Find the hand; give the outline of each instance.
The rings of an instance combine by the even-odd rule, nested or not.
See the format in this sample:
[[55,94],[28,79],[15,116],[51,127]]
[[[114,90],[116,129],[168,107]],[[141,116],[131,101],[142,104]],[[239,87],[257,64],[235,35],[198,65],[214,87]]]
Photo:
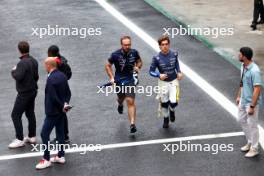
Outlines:
[[135,70],[138,74],[140,70],[140,68],[139,67],[135,66],[134,68],[134,72]]
[[177,80],[182,80],[183,76],[183,74],[182,73],[178,73],[177,76]]
[[114,86],[115,82],[114,78],[110,78],[110,81]]
[[254,108],[252,108],[250,107],[248,111],[248,115],[254,115]]
[[240,97],[237,97],[236,100],[236,104],[239,105],[240,101]]
[[73,107],[71,106],[67,103],[64,104],[63,112],[66,113]]
[[159,76],[160,80],[162,80],[162,81],[169,77],[166,75],[168,74],[160,74],[160,78]]
[[16,70],[17,66],[15,66],[11,69],[13,70]]

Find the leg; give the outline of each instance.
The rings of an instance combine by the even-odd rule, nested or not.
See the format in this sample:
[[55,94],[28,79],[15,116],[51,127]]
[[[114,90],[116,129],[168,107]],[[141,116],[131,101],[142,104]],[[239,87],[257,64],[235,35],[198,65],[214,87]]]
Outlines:
[[250,135],[249,127],[247,121],[247,113],[245,107],[241,107],[239,104],[238,113],[238,121],[242,128],[244,133],[245,133],[246,139],[247,139],[247,143],[250,144],[252,143]]
[[125,96],[123,95],[118,95],[117,100],[118,104],[122,106],[125,99]]
[[169,105],[170,117],[171,122],[174,122],[175,120],[175,111],[176,107],[178,104],[177,100],[178,92],[179,91],[177,85],[178,85],[178,81],[177,83],[175,79],[175,83],[171,84],[169,90],[169,103],[170,101]]
[[136,113],[135,98],[133,97],[126,97],[126,99],[128,110],[128,115],[130,123],[131,124],[135,124],[136,117]]
[[[68,131],[68,123],[67,114],[63,113],[62,115],[64,122],[64,142],[67,140],[69,140]],[[58,142],[58,135],[59,131],[58,133],[57,128],[56,129],[56,138],[55,138]]]
[[169,88],[168,84],[170,83],[163,82],[159,82],[159,86],[161,89],[160,95],[161,107],[161,113],[164,118],[163,128],[168,128],[169,126]]
[[253,115],[248,115],[247,121],[249,129],[250,136],[250,140],[252,143],[251,142],[251,147],[257,150],[258,149],[259,137],[258,120],[258,106],[256,106],[255,111]]
[[56,117],[58,118],[56,125],[56,131],[58,142],[60,146],[58,153],[58,157],[61,158],[59,157],[64,157],[64,150],[63,145],[65,144],[65,140],[64,135],[65,137],[64,130],[65,130],[64,127],[64,123],[65,120],[64,117],[63,113],[60,117]]
[[48,144],[50,140],[50,134],[52,130],[56,124],[57,119],[56,118],[58,117],[46,117],[44,121],[43,128],[42,126],[41,136],[43,144],[46,146],[46,150],[44,152],[44,156],[43,158],[48,161],[50,160],[50,151],[48,149]]
[[63,114],[64,124],[64,134],[65,138],[64,136],[65,140],[69,140],[69,135],[68,122],[67,114],[65,113]]
[[26,106],[26,102],[24,98],[20,95],[17,95],[14,106],[12,112],[11,116],[12,118],[15,129],[16,134],[16,138],[20,140],[23,140],[24,136],[23,138],[23,127],[21,117],[22,119],[22,114],[24,113]]
[[116,89],[117,95],[118,109],[117,109],[119,113],[119,114],[123,114],[123,103],[125,99],[125,94],[121,92],[122,88],[121,86],[117,86]]
[[260,1],[258,0],[254,0],[254,5],[253,18],[252,25],[256,25],[259,17],[260,11],[260,3],[259,5]]
[[261,18],[260,22],[264,22],[264,11],[263,0],[261,0],[260,5],[260,16]]
[[29,132],[28,137],[35,137],[36,135],[36,123],[35,110],[34,112],[35,106],[35,100],[37,93],[33,93],[31,96],[30,101],[28,103],[27,107],[25,111],[25,114],[28,120],[28,130]]
[[117,101],[119,105],[123,105],[123,103],[125,99],[125,95],[122,91],[122,86],[117,86],[116,85],[115,90],[117,94]]

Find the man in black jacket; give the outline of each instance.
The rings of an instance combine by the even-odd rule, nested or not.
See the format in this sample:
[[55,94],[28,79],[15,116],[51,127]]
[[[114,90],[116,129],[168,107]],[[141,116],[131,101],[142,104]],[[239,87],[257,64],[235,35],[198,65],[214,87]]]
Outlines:
[[[35,100],[37,93],[38,85],[37,87],[37,82],[39,78],[38,71],[38,63],[33,57],[29,55],[29,45],[26,41],[22,41],[18,43],[18,48],[21,54],[20,60],[17,65],[13,68],[11,73],[16,82],[16,88],[18,93],[16,99],[11,116],[14,124],[16,134],[16,138],[13,142],[9,144],[9,148],[15,148],[24,146],[25,142],[34,143],[36,142],[36,121],[34,109],[35,107]],[[24,111],[29,123],[28,128],[29,132],[27,137],[24,140],[23,131],[22,121],[21,119]]]
[[[51,162],[61,163],[61,164],[65,163],[63,144],[64,144],[64,114],[68,111],[70,107],[68,104],[70,100],[71,96],[71,92],[68,83],[67,78],[62,72],[57,69],[57,65],[56,61],[54,57],[48,57],[45,61],[45,66],[48,73],[48,76],[45,91],[45,112],[46,116],[41,133],[41,137],[44,145],[46,148],[44,151],[44,156],[42,160],[36,165],[36,169],[43,169],[51,166]],[[57,156],[50,158],[50,153],[49,149],[50,141],[49,136],[55,126],[56,128],[56,133],[58,141],[58,149],[59,151]]]

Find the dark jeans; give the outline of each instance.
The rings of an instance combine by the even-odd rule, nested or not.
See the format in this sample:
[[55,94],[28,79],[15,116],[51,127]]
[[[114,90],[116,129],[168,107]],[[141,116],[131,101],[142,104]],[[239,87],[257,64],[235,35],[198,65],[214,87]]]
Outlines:
[[66,113],[63,113],[64,123],[64,131],[65,139],[69,139],[69,134],[68,125],[68,121]]
[[[58,141],[58,144],[62,145],[63,143],[64,145],[64,121],[63,114],[61,114],[57,116],[51,116],[53,117],[48,116],[45,118],[41,133],[41,137],[44,145],[47,147],[45,151],[44,152],[44,159],[48,160],[49,162],[50,158],[50,152],[48,149],[48,147],[50,139],[50,135],[54,127],[56,128],[56,137]],[[64,152],[63,147],[60,147],[58,153],[58,157],[62,157],[64,156]]]
[[[65,140],[69,140],[69,136],[68,123],[67,114],[65,113],[63,113],[64,123],[64,138]],[[57,137],[55,138],[57,141]],[[57,136],[57,134],[55,135]]]
[[34,92],[24,93],[23,94],[19,93],[16,98],[14,106],[11,115],[15,129],[16,134],[16,138],[20,140],[24,140],[22,139],[24,138],[23,133],[22,116],[24,112],[28,120],[28,132],[29,130],[28,136],[31,137],[35,137],[36,135],[36,119],[34,110],[35,108],[35,99],[37,95],[37,91]]
[[254,6],[253,19],[252,24],[256,25],[259,18],[260,16],[261,20],[264,20],[264,13],[263,0],[254,0]]

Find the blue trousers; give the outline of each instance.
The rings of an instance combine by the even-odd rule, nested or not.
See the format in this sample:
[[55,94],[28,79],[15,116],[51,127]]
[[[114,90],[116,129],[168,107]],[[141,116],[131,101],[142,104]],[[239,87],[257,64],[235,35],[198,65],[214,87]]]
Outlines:
[[[44,159],[49,161],[50,159],[50,151],[48,150],[48,146],[50,139],[50,135],[54,127],[56,128],[56,136],[59,145],[63,145],[64,143],[64,118],[63,114],[60,114],[60,115],[49,117],[51,116],[48,116],[45,118],[41,133],[41,136],[43,144],[47,147],[46,148],[44,151]],[[58,156],[58,157],[62,157],[64,156],[64,152],[63,147],[59,147]]]

